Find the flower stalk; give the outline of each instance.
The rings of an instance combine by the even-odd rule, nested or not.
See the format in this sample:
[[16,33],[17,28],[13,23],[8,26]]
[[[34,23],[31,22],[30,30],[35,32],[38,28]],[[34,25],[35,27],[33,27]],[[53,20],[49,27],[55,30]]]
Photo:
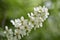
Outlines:
[[47,19],[49,14],[48,10],[44,5],[43,7],[39,6],[40,7],[35,7],[33,12],[29,13],[28,12],[28,16],[30,20],[26,19],[22,16],[20,19],[11,20],[10,22],[14,25],[15,29],[14,30],[10,29],[8,29],[8,26],[5,26],[5,30],[6,29],[4,32],[8,40],[19,40],[23,37],[27,35],[28,36],[32,29],[37,30],[35,29],[39,28],[43,26],[43,22]]

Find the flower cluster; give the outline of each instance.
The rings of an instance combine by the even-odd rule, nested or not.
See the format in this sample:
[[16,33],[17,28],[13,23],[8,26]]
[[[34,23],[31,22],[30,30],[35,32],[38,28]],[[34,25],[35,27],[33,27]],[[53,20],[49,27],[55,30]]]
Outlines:
[[5,31],[4,32],[8,40],[13,40],[13,33],[12,29],[8,29],[8,26],[5,26]]
[[47,8],[44,6],[43,7],[39,6],[40,7],[35,7],[34,10],[33,14],[32,12],[30,13],[28,13],[28,18],[29,16],[30,20],[34,26],[34,29],[41,27],[42,27],[42,23],[47,19],[45,18],[48,18],[49,13]]
[[49,12],[48,14],[48,10],[44,5],[43,7],[39,6],[40,7],[35,7],[34,10],[34,12],[28,13],[28,18],[29,16],[30,20],[26,19],[25,20],[23,16],[19,19],[11,20],[11,23],[14,25],[15,29],[14,30],[10,29],[9,30],[7,26],[4,28],[7,29],[3,32],[5,33],[8,40],[20,40],[22,36],[23,37],[27,35],[28,36],[32,28],[33,30],[33,27],[35,31],[36,29],[37,28],[42,27],[42,23],[46,20],[47,17],[48,19]]

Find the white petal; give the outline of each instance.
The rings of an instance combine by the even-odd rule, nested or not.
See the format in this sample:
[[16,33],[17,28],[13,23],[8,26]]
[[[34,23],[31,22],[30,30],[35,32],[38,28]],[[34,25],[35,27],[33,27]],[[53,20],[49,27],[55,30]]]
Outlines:
[[8,26],[5,26],[5,29],[8,30]]
[[22,21],[24,21],[24,17],[22,15],[21,20]]
[[34,15],[31,11],[31,16],[35,16]]
[[40,27],[42,27],[42,23],[40,23]]
[[14,25],[15,25],[15,22],[13,20],[9,21]]
[[28,12],[28,17],[30,17],[30,14]]

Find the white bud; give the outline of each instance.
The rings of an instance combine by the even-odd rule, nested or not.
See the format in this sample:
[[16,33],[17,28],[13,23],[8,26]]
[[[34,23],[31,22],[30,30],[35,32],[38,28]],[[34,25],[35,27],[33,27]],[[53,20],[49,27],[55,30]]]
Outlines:
[[8,30],[8,26],[5,26],[5,29]]
[[13,20],[9,21],[14,25],[15,25],[15,22]]
[[21,20],[24,21],[24,17],[22,15]]

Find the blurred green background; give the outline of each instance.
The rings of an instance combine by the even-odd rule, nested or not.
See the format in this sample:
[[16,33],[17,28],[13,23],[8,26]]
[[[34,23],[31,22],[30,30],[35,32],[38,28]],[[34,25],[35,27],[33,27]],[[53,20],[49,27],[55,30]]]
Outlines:
[[21,39],[22,40],[60,40],[60,0],[0,0],[0,40],[7,40],[3,33],[4,29],[6,25],[10,27],[8,28],[13,28],[13,26],[10,22],[11,19],[13,19],[13,20],[17,18],[21,18],[19,17],[24,16],[26,20],[27,18],[28,20],[27,13],[32,12],[33,12],[33,8],[37,6],[46,6],[49,10],[49,14],[50,12],[49,18],[43,23],[43,27],[36,30],[32,30],[29,36],[26,36]]

